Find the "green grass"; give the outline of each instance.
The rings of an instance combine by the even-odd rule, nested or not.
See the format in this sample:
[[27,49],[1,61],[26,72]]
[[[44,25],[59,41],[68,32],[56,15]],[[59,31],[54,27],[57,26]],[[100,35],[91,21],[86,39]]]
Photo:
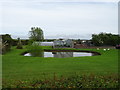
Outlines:
[[[103,51],[103,49],[98,50],[96,49],[80,49],[78,50],[83,50],[96,51],[101,53],[101,55],[97,56],[76,57],[64,58],[53,58],[33,57],[27,57],[20,55],[22,53],[26,51],[25,46],[24,49],[15,49],[15,47],[13,47],[11,51],[2,56],[2,66],[3,74],[2,72],[3,83],[4,87],[6,84],[14,83],[15,81],[24,80],[22,81],[28,80],[30,81],[35,79],[39,79],[41,80],[49,78],[53,78],[53,77],[55,74],[58,78],[62,76],[67,77],[69,77],[75,75],[79,75],[86,74],[88,75],[92,73],[98,75],[102,75],[117,74],[118,72],[118,50],[114,49],[110,49],[109,51]],[[43,47],[46,49],[50,49],[50,47]],[[75,49],[73,50],[77,50],[79,49]]]

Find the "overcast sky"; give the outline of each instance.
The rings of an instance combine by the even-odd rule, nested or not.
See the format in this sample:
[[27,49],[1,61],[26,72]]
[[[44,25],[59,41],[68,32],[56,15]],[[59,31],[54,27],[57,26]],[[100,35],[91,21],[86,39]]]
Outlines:
[[86,39],[90,39],[92,34],[96,33],[97,34],[101,32],[104,32],[117,34],[118,32],[118,0],[1,0],[0,3],[0,24],[1,34],[6,33],[11,34],[13,38],[18,38],[16,37],[24,38],[28,38],[28,32],[30,31],[31,27],[39,27],[43,30],[45,38],[75,38]]

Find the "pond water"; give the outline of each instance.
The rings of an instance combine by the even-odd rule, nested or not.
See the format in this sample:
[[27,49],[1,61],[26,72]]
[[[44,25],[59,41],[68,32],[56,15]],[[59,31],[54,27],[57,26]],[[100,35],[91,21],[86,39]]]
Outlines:
[[[72,57],[76,57],[89,56],[93,56],[93,53],[81,52],[42,52],[42,55],[41,53],[39,57],[52,57],[61,58]],[[31,56],[33,55],[29,53],[25,53],[27,54],[24,54],[24,56]]]

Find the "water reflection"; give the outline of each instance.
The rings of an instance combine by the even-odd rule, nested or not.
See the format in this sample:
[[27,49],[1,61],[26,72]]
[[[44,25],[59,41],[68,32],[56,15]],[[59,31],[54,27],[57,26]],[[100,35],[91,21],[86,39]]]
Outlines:
[[56,52],[54,55],[54,57],[61,58],[69,57],[73,57],[73,52]]
[[[71,57],[75,57],[88,56],[93,56],[93,54],[92,53],[80,52],[40,52],[39,56],[38,54],[36,54],[40,57],[51,57],[62,58]],[[23,55],[26,56],[35,56],[30,53],[27,53]]]

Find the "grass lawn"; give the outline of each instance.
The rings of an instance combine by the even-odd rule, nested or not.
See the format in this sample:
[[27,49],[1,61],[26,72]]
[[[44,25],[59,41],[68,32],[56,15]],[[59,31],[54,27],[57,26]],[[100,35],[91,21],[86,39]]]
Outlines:
[[[15,47],[13,47],[11,51],[6,54],[2,56],[2,66],[3,74],[2,72],[3,84],[4,88],[5,86],[6,85],[12,83],[16,81],[23,80],[27,80],[40,79],[53,78],[53,76],[61,77],[62,76],[67,77],[75,75],[88,74],[104,75],[117,74],[118,72],[118,50],[114,49],[110,49],[109,51],[105,51],[102,49],[99,50],[95,49],[80,49],[79,50],[83,50],[96,51],[100,53],[101,53],[101,55],[95,56],[78,57],[62,58],[53,58],[33,57],[27,57],[20,55],[22,53],[27,50],[25,49],[15,49]],[[48,49],[50,48],[45,48]]]

